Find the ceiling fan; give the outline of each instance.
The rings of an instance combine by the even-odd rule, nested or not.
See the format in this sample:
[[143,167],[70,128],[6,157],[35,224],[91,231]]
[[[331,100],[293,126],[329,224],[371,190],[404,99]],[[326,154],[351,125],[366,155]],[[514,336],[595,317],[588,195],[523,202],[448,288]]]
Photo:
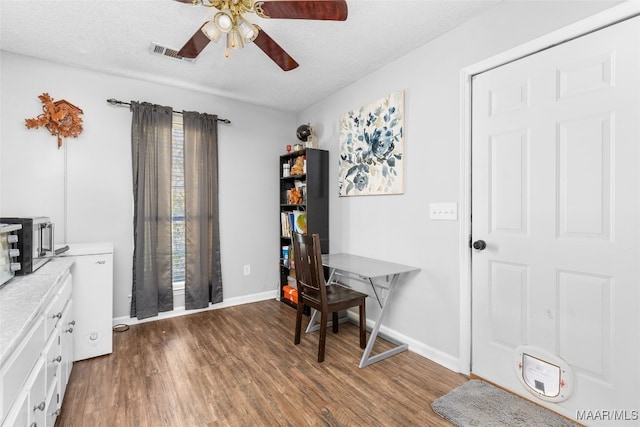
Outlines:
[[218,10],[212,18],[201,26],[178,52],[178,55],[187,58],[196,58],[211,41],[216,42],[226,34],[226,47],[225,56],[229,56],[229,49],[239,49],[252,42],[256,45],[284,71],[293,70],[300,65],[277,43],[261,28],[247,20],[244,15],[249,13],[253,13],[262,18],[285,19],[324,20],[345,21],[348,15],[346,0],[193,0],[175,0],[180,2],[211,7]]

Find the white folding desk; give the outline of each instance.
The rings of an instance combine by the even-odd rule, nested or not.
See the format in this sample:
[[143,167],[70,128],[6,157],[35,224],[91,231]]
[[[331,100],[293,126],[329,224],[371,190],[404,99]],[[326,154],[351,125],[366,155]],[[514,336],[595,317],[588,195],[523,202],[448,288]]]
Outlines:
[[[322,255],[323,265],[331,270],[327,283],[331,283],[335,276],[342,276],[362,281],[370,285],[381,309],[374,326],[370,333],[370,337],[359,365],[362,368],[408,349],[408,345],[386,336],[383,338],[397,345],[396,347],[371,357],[371,353],[380,328],[381,324],[394,290],[402,275],[414,271],[419,271],[419,268],[343,253]],[[318,329],[320,325],[316,324],[318,313],[315,309],[308,325],[306,332],[310,332]],[[379,294],[383,291],[387,291],[387,298],[381,299]]]

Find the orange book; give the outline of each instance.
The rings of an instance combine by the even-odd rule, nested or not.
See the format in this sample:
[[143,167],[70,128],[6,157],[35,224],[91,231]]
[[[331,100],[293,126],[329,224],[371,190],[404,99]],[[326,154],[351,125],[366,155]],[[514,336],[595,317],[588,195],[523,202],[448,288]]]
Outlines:
[[283,288],[284,298],[292,302],[297,304],[298,302],[298,293],[297,289],[287,285],[286,284]]

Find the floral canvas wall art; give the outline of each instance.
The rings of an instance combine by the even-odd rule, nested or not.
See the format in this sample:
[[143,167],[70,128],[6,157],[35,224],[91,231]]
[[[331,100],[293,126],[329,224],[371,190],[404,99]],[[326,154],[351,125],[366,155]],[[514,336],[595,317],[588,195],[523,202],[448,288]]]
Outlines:
[[340,119],[339,152],[339,196],[347,196],[391,194],[402,194],[404,190],[404,91],[399,91],[346,113]]

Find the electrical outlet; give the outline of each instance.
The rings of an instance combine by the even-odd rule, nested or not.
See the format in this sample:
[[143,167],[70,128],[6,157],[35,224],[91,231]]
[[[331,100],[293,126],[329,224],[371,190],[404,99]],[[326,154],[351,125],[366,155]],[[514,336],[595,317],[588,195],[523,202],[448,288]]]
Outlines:
[[244,275],[250,275],[250,266],[251,265],[247,264],[243,266],[243,271]]

